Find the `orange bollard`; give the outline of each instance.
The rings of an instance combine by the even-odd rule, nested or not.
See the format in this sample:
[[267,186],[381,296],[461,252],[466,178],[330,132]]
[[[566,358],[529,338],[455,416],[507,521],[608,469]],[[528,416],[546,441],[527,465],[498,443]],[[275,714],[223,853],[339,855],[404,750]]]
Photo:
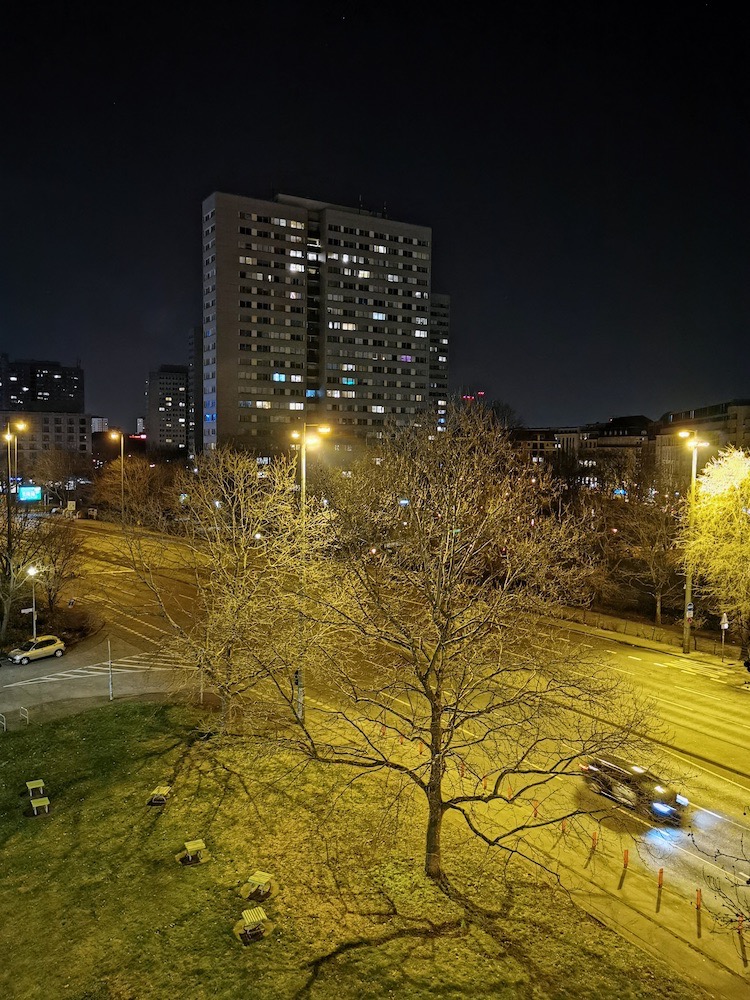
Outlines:
[[660,890],[663,886],[663,877],[664,869],[660,868],[658,872],[658,887]]
[[384,724],[381,724],[381,728],[380,730],[381,736],[385,736],[386,734],[386,728]]
[[422,741],[418,741],[418,750],[420,754],[420,756],[423,752],[424,748]]
[[538,801],[534,800],[533,805],[533,815],[536,819],[538,816],[538,809],[539,805]]
[[482,780],[483,789],[485,789],[486,791],[487,785],[487,779],[485,775]]
[[702,893],[701,889],[696,889],[696,909],[700,910],[702,903]]
[[623,867],[626,868],[628,867],[629,859],[629,851],[628,849],[624,849],[623,860]]
[[561,832],[564,834],[562,835],[566,834],[567,828],[567,822],[564,818],[561,822]]
[[511,783],[508,783],[507,790],[507,795],[509,800],[512,800],[513,796],[513,790],[510,784]]
[[403,734],[399,734],[399,741],[400,745],[403,745],[404,739]]
[[737,930],[738,934],[743,934],[744,915],[739,913],[738,918],[738,925]]
[[461,761],[460,764],[460,776],[463,778],[465,775],[465,766],[463,761]]
[[592,834],[592,849],[595,849],[597,845],[598,839],[598,834],[596,830]]

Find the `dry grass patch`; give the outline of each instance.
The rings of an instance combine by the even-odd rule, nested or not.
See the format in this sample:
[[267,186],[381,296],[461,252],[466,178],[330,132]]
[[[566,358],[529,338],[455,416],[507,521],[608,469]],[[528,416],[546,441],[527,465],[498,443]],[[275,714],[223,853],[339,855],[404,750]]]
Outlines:
[[[574,906],[520,870],[509,883],[500,879],[496,864],[448,825],[446,851],[451,882],[471,903],[449,897],[422,875],[422,816],[386,777],[352,783],[339,771],[297,767],[280,753],[261,753],[227,739],[196,739],[198,717],[188,709],[159,705],[121,704],[6,735],[0,741],[0,839],[3,877],[0,886],[0,917],[5,935],[0,994],[22,1000],[45,995],[80,1000],[151,1000],[155,998],[251,997],[255,1000],[460,997],[537,1000],[589,997],[648,1000],[697,1000],[698,991],[580,913]],[[274,874],[274,891],[265,905],[271,924],[265,940],[243,948],[232,931],[245,905],[237,890],[256,867]],[[50,817],[25,818],[25,780],[43,776],[53,805]],[[173,860],[186,839],[203,838],[211,855],[210,863],[186,870]],[[144,805],[153,786],[173,785],[165,808]]]

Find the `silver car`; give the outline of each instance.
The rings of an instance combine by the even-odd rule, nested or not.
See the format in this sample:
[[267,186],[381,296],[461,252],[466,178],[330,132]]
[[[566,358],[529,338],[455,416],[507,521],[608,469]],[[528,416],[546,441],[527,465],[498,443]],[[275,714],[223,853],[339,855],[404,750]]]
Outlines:
[[64,642],[54,635],[42,635],[33,640],[29,640],[17,648],[10,651],[7,659],[16,664],[26,664],[30,661],[50,656],[61,657],[64,653],[66,648]]

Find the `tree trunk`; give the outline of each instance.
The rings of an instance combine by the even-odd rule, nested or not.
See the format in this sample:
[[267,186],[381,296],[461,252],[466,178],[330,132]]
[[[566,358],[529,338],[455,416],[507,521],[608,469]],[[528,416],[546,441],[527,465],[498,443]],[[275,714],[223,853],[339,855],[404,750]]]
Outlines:
[[655,596],[656,600],[655,623],[657,626],[661,626],[662,622],[662,595],[661,590],[658,590]]
[[426,835],[426,845],[425,872],[428,877],[435,880],[440,880],[442,876],[441,859],[441,832],[443,813],[439,785],[435,789],[432,779],[427,791],[429,812]]

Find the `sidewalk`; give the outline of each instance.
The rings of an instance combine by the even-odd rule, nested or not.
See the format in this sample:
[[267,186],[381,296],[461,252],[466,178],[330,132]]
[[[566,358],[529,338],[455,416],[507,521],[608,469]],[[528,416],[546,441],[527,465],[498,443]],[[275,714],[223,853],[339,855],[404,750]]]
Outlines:
[[681,659],[685,662],[699,661],[715,666],[735,666],[744,673],[738,645],[726,643],[722,657],[720,640],[714,641],[701,636],[693,637],[699,647],[691,649],[689,654],[682,653],[682,635],[665,627],[647,625],[607,614],[576,609],[566,609],[559,617],[545,619],[550,623],[584,634],[594,635],[636,647],[646,648]]

